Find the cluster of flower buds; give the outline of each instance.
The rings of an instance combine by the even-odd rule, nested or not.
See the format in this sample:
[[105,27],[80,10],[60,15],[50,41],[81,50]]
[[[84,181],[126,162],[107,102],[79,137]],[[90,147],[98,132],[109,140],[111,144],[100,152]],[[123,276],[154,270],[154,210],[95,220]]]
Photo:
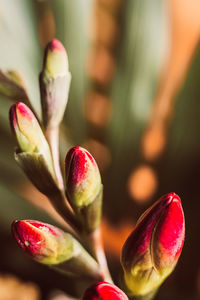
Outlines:
[[128,300],[128,298],[124,292],[116,286],[113,284],[105,282],[99,282],[89,287],[85,292],[82,298],[82,300],[111,300],[109,299],[116,300]]
[[45,136],[36,118],[28,106],[23,103],[19,102],[12,106],[10,110],[10,120],[11,126],[16,137],[19,148],[15,154],[15,158],[33,184],[43,193],[48,197],[57,210],[69,223],[77,228],[82,226],[85,232],[93,232],[99,225],[101,217],[102,195],[102,187],[100,174],[95,161],[89,153],[84,148],[76,147],[69,151],[66,160],[66,192],[74,212],[71,211],[64,196],[63,180],[59,164],[59,153],[58,144],[59,126],[61,121],[66,107],[71,76],[68,70],[68,60],[66,52],[62,44],[57,40],[53,39],[48,44],[45,50],[43,68],[40,77],[41,103],[42,105],[42,119],[45,131]]
[[101,217],[102,195],[102,187],[101,178],[98,167],[94,159],[90,153],[85,149],[79,146],[71,149],[67,154],[65,162],[66,188],[67,198],[69,199],[70,203],[83,225],[85,230],[90,232],[95,230],[99,225]]
[[[54,149],[49,141],[51,150],[37,119],[32,112],[25,104],[18,102],[10,108],[10,123],[19,147],[15,154],[15,158],[35,186],[43,193],[48,196],[54,206],[60,214],[65,216],[65,220],[73,226],[80,239],[86,237],[84,241],[98,262],[100,256],[104,266],[103,271],[96,261],[71,234],[67,233],[56,227],[42,222],[30,220],[14,221],[12,225],[12,232],[19,246],[35,260],[70,275],[82,277],[88,277],[97,283],[88,288],[83,295],[83,300],[111,299],[128,300],[127,296],[117,287],[110,283],[98,281],[105,280],[105,274],[109,275],[102,247],[99,256],[92,252],[99,247],[101,241],[91,247],[88,241],[94,241],[99,235],[99,228],[101,217],[103,188],[100,173],[94,158],[87,150],[81,147],[73,147],[67,154],[65,162],[65,191],[63,185],[59,186],[58,174],[59,170],[59,159],[55,165]],[[133,231],[124,244],[121,255],[121,262],[124,273],[124,282],[128,293],[132,297],[143,297],[154,294],[162,283],[174,269],[179,258],[183,246],[185,231],[184,217],[180,198],[173,192],[162,197],[140,217]],[[65,49],[59,41],[54,39],[46,46],[43,68],[40,77],[40,83],[42,103],[43,121],[46,132],[59,127],[66,107],[71,76],[68,70],[68,61]],[[66,205],[65,192],[71,208]]]
[[124,271],[124,276],[125,282],[132,295],[141,296],[151,293],[156,290],[174,269],[180,255],[183,246],[185,231],[184,216],[180,198],[173,192],[162,197],[142,215],[137,223],[135,228],[126,241],[123,247],[121,257],[121,261]]

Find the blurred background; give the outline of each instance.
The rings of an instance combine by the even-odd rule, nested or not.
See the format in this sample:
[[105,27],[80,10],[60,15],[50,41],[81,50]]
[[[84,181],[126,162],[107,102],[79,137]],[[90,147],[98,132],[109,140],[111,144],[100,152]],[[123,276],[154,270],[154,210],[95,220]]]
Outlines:
[[200,172],[200,55],[199,47],[200,29],[200,0],[56,0],[0,0],[0,143],[1,147],[0,164],[0,300],[20,299],[18,300],[57,300],[72,299],[63,294],[67,293],[73,297],[78,297],[81,291],[80,283],[75,282],[33,262],[19,250],[10,234],[10,224],[15,219],[36,219],[61,226],[62,221],[45,198],[29,183],[15,162],[13,156],[15,144],[9,128],[8,111],[13,101],[30,99],[32,105],[39,116],[41,115],[38,76],[42,68],[43,50],[48,41],[55,37],[61,40],[67,50],[72,80],[68,105],[61,131],[61,154],[63,163],[65,154],[71,146],[82,145],[90,151],[97,161],[102,174],[104,186],[104,216],[102,224],[104,242],[109,265],[116,283],[120,280],[121,269],[119,259],[121,248],[126,238],[132,230],[140,214],[162,195],[169,192],[175,192],[181,197],[186,219],[186,239],[182,254],[175,270],[159,290],[155,300],[180,299],[184,300],[200,299],[200,265],[199,261],[200,245],[200,198],[199,194]]

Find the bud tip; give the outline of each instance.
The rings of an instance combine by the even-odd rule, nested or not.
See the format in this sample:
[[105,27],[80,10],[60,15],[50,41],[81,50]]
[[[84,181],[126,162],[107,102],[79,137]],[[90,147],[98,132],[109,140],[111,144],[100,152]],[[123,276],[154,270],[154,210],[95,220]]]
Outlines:
[[103,300],[107,300],[111,299],[116,300],[128,300],[128,298],[124,292],[116,286],[113,284],[105,282],[99,282],[95,284],[94,284],[87,289],[84,294],[82,300],[95,300],[99,299]]
[[55,50],[65,52],[65,48],[64,47],[60,41],[56,39],[52,39],[49,43],[48,45],[51,50],[53,51]]

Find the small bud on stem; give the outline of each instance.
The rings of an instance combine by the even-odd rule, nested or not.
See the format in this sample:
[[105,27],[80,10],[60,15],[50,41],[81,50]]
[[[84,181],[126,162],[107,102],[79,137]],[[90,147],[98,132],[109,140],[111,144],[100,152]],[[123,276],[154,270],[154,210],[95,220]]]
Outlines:
[[41,154],[49,167],[51,171],[52,175],[54,175],[53,165],[50,151],[49,146],[39,124],[36,118],[28,106],[21,102],[19,102],[11,106],[10,113],[10,122],[12,130],[16,137],[19,147],[22,152],[33,154]]
[[43,223],[39,221],[29,220],[24,220],[20,221],[14,221],[12,225],[12,231],[15,238],[17,242],[21,249],[29,255],[35,260],[40,263],[45,264],[58,270],[69,275],[80,277],[85,276],[91,278],[96,279],[100,278],[99,269],[97,264],[95,261],[80,244],[71,234],[63,232],[62,230],[56,227],[49,224]]
[[42,115],[43,123],[45,130],[45,134],[49,143],[52,154],[55,172],[60,189],[64,190],[63,180],[62,173],[60,168],[59,155],[59,127],[64,115],[64,114],[68,100],[68,96],[71,79],[71,75],[68,69],[68,58],[65,49],[59,40],[53,39],[47,45],[45,51],[44,58],[43,67],[42,71],[40,75],[40,91],[41,95]]
[[42,71],[40,75],[40,81],[41,99],[44,128],[54,128],[58,127],[63,118],[68,99],[68,95],[71,78],[71,75],[68,69],[68,58],[65,49],[59,40],[53,39],[47,45],[45,51],[44,58],[43,67]]
[[102,187],[101,178],[98,167],[94,159],[90,153],[85,149],[79,146],[71,149],[67,154],[65,162],[66,186],[66,193],[70,203],[79,218],[83,224],[86,231],[90,232],[95,230],[99,225],[101,217],[102,195]]
[[123,291],[113,284],[105,282],[98,282],[87,289],[84,294],[82,300],[124,300],[128,300],[128,298]]
[[103,189],[99,170],[94,158],[92,156],[86,149],[78,146],[71,149],[67,154],[65,162],[66,186],[66,193],[70,203],[82,225],[84,231],[85,239],[86,240],[91,252],[98,262],[105,280],[111,282],[112,280],[108,268],[102,242],[100,225],[102,209],[102,194]]

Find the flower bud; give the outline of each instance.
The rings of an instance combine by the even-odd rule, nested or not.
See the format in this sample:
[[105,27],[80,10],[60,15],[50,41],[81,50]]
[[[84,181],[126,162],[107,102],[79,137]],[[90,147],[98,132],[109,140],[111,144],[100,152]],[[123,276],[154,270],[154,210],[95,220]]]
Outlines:
[[10,122],[12,130],[15,135],[20,149],[22,153],[26,153],[30,155],[34,156],[34,154],[40,154],[48,166],[50,171],[54,176],[53,166],[50,149],[45,137],[38,122],[36,118],[28,106],[21,102],[19,102],[11,106],[10,113]]
[[82,220],[85,225],[89,227],[88,229],[94,230],[98,225],[100,220],[101,214],[101,207],[102,187],[101,178],[98,167],[94,159],[88,151],[81,147],[78,146],[71,149],[67,154],[65,162],[66,184],[66,190],[67,196],[72,206],[77,214]]
[[82,275],[95,278],[99,277],[98,265],[95,261],[72,235],[64,232],[60,229],[56,227],[49,224],[43,223],[39,221],[29,220],[23,220],[21,221],[14,221],[12,225],[12,230],[14,237],[21,249],[29,255],[35,260],[40,263],[45,264],[54,268],[60,271],[71,275],[82,276]]
[[44,56],[43,69],[40,75],[40,85],[42,105],[42,111],[44,124],[45,128],[50,127],[57,127],[60,123],[63,117],[64,112],[67,104],[69,88],[71,79],[71,75],[68,69],[68,58],[65,49],[59,40],[53,39],[48,43],[46,47]]
[[78,146],[71,149],[67,154],[65,162],[67,194],[68,194],[73,206],[79,207],[86,206],[92,202],[99,192],[101,188],[101,179],[98,167],[94,159],[89,152],[85,149]]
[[30,109],[24,103],[20,102],[19,102],[11,106],[10,113],[10,121],[11,127],[15,135],[20,148],[22,152],[41,153],[47,151],[49,151],[47,142],[36,118]]
[[[62,255],[65,250],[66,244],[69,243],[69,250],[71,245],[71,241],[64,232],[54,226],[37,221],[31,220],[24,220],[20,221],[14,221],[12,225],[12,231],[15,238],[20,247],[28,254],[38,261],[45,264],[52,264],[60,262],[60,259],[62,259]],[[69,253],[68,253],[70,258],[70,251]]]
[[54,78],[58,76],[61,76],[67,72],[68,68],[68,58],[64,47],[60,41],[56,39],[52,39],[47,45],[45,51],[43,66],[44,72],[44,76],[47,78]]
[[84,294],[82,300],[111,300],[109,299],[116,300],[128,300],[128,298],[125,293],[116,286],[113,284],[105,282],[98,282],[87,289]]
[[174,193],[169,193],[161,198],[141,216],[137,223],[135,228],[126,241],[123,247],[121,257],[121,261],[124,271],[124,276],[125,282],[132,295],[141,296],[148,294],[156,290],[174,269],[180,255],[184,243],[185,229],[184,216],[180,198]]

